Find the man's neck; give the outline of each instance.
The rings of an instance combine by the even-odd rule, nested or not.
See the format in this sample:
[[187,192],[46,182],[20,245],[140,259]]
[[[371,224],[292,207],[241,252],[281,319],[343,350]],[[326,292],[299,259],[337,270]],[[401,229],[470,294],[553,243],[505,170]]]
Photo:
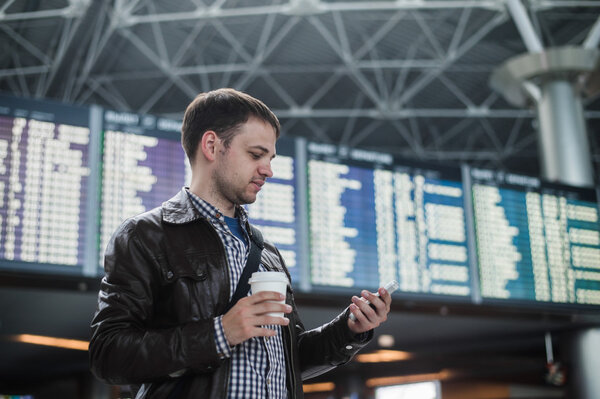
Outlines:
[[205,187],[200,183],[196,183],[192,182],[189,189],[191,193],[192,193],[216,208],[226,216],[231,217],[235,217],[236,206],[232,203],[219,196],[214,194],[214,190],[211,190],[210,187]]

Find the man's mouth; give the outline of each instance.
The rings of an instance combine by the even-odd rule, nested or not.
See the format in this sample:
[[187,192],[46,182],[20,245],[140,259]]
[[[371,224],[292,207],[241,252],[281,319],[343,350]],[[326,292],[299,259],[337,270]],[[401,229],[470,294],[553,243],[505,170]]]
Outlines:
[[263,185],[264,185],[265,181],[263,180],[253,180],[252,183],[256,185],[258,190],[260,190]]

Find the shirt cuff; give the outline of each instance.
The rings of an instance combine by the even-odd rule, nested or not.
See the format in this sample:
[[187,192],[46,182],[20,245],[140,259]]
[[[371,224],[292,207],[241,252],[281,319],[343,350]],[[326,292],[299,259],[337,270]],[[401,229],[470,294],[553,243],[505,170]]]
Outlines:
[[223,359],[231,357],[231,348],[227,341],[223,327],[222,322],[222,315],[214,318],[215,343],[218,355],[220,359]]

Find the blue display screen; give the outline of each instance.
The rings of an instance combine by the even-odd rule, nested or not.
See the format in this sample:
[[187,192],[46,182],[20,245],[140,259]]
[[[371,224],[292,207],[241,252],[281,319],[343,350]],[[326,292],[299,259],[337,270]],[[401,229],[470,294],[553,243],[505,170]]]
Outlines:
[[489,171],[473,169],[471,173],[477,248],[481,293],[483,299],[505,299],[561,303],[600,304],[600,226],[596,192],[592,189],[580,189],[545,183],[535,178],[515,175],[499,174]]
[[128,113],[121,113],[113,111],[105,111],[103,119],[102,183],[100,236],[101,240],[99,255],[101,265],[106,246],[113,233],[125,219],[159,206],[178,192],[189,180],[189,169],[185,155],[180,142],[180,122]]
[[395,278],[400,284],[399,291],[405,293],[446,295],[469,298],[471,291],[471,281],[462,186],[460,169],[441,169],[401,166],[388,155],[364,152],[350,152],[341,158],[335,148],[321,145],[308,144],[308,179],[311,282],[314,286],[352,287],[374,289]]
[[0,260],[17,263],[1,263],[20,269],[47,269],[47,265],[80,266],[84,264],[85,255],[86,225],[89,221],[85,212],[86,199],[88,195],[90,130],[89,125],[89,110],[85,108],[68,106],[62,104],[0,96]]

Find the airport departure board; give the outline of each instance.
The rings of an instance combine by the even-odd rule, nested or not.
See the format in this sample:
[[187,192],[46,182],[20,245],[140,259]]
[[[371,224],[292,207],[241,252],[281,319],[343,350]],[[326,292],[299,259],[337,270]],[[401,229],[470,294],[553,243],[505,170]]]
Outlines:
[[600,228],[598,206],[595,189],[581,189],[545,183],[536,178],[476,169],[471,169],[474,214],[481,294],[483,299],[523,300],[567,304],[600,304]]
[[81,266],[85,258],[84,250],[87,218],[85,208],[90,170],[88,149],[90,137],[89,120],[89,109],[54,103],[0,96],[0,260],[18,262],[13,265],[24,270],[30,266],[41,267],[48,265]]
[[302,256],[300,248],[299,226],[300,220],[300,203],[298,198],[297,179],[298,167],[296,158],[296,144],[295,140],[283,137],[278,140],[276,146],[277,155],[273,160],[271,165],[273,173],[272,177],[268,179],[257,196],[256,202],[247,206],[248,214],[250,222],[260,229],[265,239],[273,243],[279,249],[289,271],[294,285],[298,285],[300,277],[299,265],[306,265],[305,260]]
[[105,248],[111,236],[124,220],[158,206],[176,194],[184,185],[189,184],[191,177],[187,159],[181,145],[181,122],[152,116],[106,110],[103,117],[102,183],[100,260],[102,261]]
[[448,295],[469,299],[471,284],[463,192],[460,169],[440,169],[403,166],[395,163],[391,155],[359,150],[340,151],[336,146],[309,143],[307,148],[308,168],[308,204],[309,214],[311,282],[314,286],[351,287],[374,289],[395,278],[400,284],[399,291],[405,293]]
[[[396,296],[442,302],[453,301],[524,307],[587,309],[600,306],[600,215],[597,190],[548,183],[538,178],[481,169],[406,162],[389,154],[283,137],[277,141],[277,157],[272,161],[273,177],[268,179],[253,204],[245,205],[250,219],[279,250],[288,267],[296,290],[355,294],[361,289],[373,290],[393,279],[401,283]],[[161,205],[191,181],[191,172],[180,142],[181,122],[160,117],[12,97],[0,93],[0,269],[23,272],[78,274],[100,276],[104,249],[115,230],[127,218]]]

